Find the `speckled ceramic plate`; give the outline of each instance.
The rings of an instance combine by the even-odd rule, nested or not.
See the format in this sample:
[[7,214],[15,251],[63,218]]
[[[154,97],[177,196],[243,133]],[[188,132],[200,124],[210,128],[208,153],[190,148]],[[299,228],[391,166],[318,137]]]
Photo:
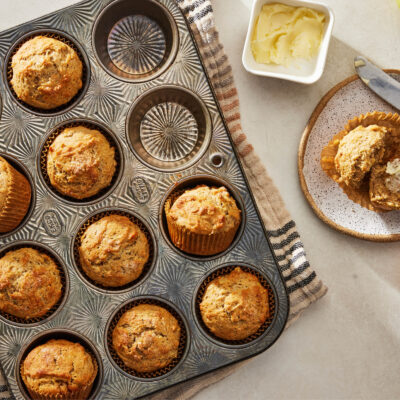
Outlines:
[[[366,209],[351,201],[337,184],[325,174],[320,165],[320,155],[323,148],[337,132],[341,131],[349,120],[358,115],[375,111],[390,112],[394,113],[398,111],[376,95],[362,83],[358,76],[354,75],[335,86],[324,96],[314,111],[306,127],[299,147],[298,164],[301,187],[307,199],[314,211],[320,219],[332,227],[347,234],[363,239],[374,241],[395,241],[400,240],[400,211],[393,211],[385,213],[377,213]],[[396,70],[387,70],[396,80],[400,81],[400,71]]]

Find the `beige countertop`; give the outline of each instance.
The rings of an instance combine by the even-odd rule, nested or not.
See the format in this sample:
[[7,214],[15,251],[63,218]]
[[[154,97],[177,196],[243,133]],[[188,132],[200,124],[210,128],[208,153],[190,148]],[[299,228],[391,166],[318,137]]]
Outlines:
[[[355,54],[363,54],[381,67],[400,68],[400,11],[395,0],[323,0],[334,9],[336,20],[325,73],[320,81],[310,86],[253,76],[246,72],[241,63],[241,54],[247,28],[251,0],[213,0],[216,22],[232,66],[240,96],[243,127],[279,188],[302,236],[310,261],[329,288],[327,296],[308,310],[280,339],[273,347],[230,377],[198,394],[196,400],[258,399],[400,399],[400,243],[372,243],[345,236],[324,225],[313,213],[302,195],[297,174],[297,149],[303,129],[312,111],[324,93],[341,80],[354,73],[352,62]],[[0,31],[75,2],[71,0],[1,0]]]

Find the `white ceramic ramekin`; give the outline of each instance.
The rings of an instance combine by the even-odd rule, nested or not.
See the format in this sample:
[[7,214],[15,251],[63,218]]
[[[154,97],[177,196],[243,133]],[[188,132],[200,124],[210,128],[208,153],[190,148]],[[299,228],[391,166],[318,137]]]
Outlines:
[[[252,74],[298,82],[306,84],[311,84],[320,79],[324,69],[326,60],[334,22],[334,15],[331,8],[321,3],[313,1],[291,0],[254,0],[253,4],[245,43],[242,57],[242,61],[245,69]],[[305,60],[300,60],[287,67],[286,66],[270,64],[260,64],[255,61],[251,49],[251,39],[255,22],[264,4],[273,3],[279,3],[297,7],[308,7],[324,13],[326,16],[326,21],[323,36],[319,50],[318,55],[309,61]]]

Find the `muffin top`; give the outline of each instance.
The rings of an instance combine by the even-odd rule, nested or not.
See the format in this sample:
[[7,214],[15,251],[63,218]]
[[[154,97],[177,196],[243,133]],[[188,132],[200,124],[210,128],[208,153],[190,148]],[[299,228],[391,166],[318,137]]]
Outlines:
[[172,360],[178,356],[178,350],[180,338],[180,328],[178,322],[174,316],[164,308],[156,305],[148,304],[142,304],[136,306],[124,313],[118,322],[113,332],[112,339],[114,348],[118,355],[127,367],[131,368],[138,372],[151,372],[162,368],[170,364]]
[[18,317],[27,319],[44,316],[59,300],[62,292],[62,284],[59,269],[53,260],[47,255],[32,248],[20,248],[20,249],[7,252],[0,260],[0,310]]
[[10,171],[11,167],[10,165],[4,158],[0,157],[0,215],[6,206],[8,197],[10,181],[11,177]]
[[12,58],[12,65],[13,75],[11,84],[15,92],[20,99],[30,105],[42,109],[51,109],[56,108],[69,102],[78,92],[82,86],[82,80],[83,68],[82,63],[77,54],[71,47],[61,41],[51,38],[43,36],[37,36],[24,43]]
[[347,134],[340,142],[335,160],[335,166],[341,177],[341,180],[347,185],[356,188],[360,186],[364,177],[371,169],[374,165],[380,163],[384,157],[385,149],[385,138],[387,131],[386,127],[375,125],[370,125],[366,127],[359,126]]
[[231,273],[224,275],[218,277],[209,283],[206,289],[200,304],[200,310],[203,321],[210,331],[217,337],[227,340],[242,340],[257,332],[269,315],[268,290],[261,285],[259,280],[255,275],[245,272],[237,266]]
[[143,271],[143,268],[149,258],[149,244],[147,238],[140,228],[127,217],[116,214],[104,217],[90,225],[86,230],[82,237],[79,249],[80,259],[81,265],[86,274],[95,281],[105,286],[115,287],[124,285],[137,279]]
[[209,187],[205,185],[199,185],[193,189],[187,190],[180,196],[175,201],[170,209],[167,213],[167,218],[170,218],[177,225],[197,234],[208,235],[215,233],[226,232],[237,228],[240,223],[241,217],[240,212],[233,198],[225,187]]
[[109,143],[102,133],[96,130],[92,130],[82,126],[78,126],[64,129],[55,139],[49,148],[47,158],[47,172],[51,183],[54,188],[62,194],[77,199],[84,199],[93,196],[110,184],[116,169],[115,150]]
[[81,344],[62,339],[52,339],[46,343],[36,347],[28,354],[23,363],[21,369],[21,376],[28,389],[36,394],[48,398],[52,397],[61,399],[78,398],[82,400],[88,396],[81,397],[77,395],[92,385],[96,377],[98,368],[97,364],[93,357],[89,354]]

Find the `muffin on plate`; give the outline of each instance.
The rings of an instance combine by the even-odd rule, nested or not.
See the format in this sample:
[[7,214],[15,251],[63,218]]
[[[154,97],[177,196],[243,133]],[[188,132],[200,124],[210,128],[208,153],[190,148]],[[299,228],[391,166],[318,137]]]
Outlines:
[[141,274],[145,265],[149,258],[149,245],[147,237],[140,228],[127,217],[115,214],[113,214],[102,218],[89,226],[84,233],[81,239],[81,244],[79,248],[80,263],[85,273],[94,281],[108,287],[116,287],[125,285],[137,279]]
[[23,362],[20,371],[21,376],[32,399],[45,400],[55,399],[64,400],[84,400],[88,398],[92,389],[93,384],[97,375],[98,367],[96,360],[81,344],[62,339],[52,339],[42,345],[38,346],[31,350]]
[[77,199],[85,199],[95,195],[105,188],[110,185],[116,169],[115,150],[110,144],[102,133],[97,130],[90,129],[83,126],[77,126],[64,129],[55,139],[48,150],[47,159],[47,173],[51,184],[60,194]]
[[48,255],[31,248],[20,248],[20,249],[9,251],[0,259],[0,310],[4,312],[23,319],[29,319],[43,316],[59,301],[62,294],[62,284],[59,270],[55,262]]
[[26,177],[11,166],[4,158],[0,157],[0,233],[4,233],[9,232],[16,228],[22,221],[28,211],[31,200],[31,192],[32,190],[29,182]]
[[370,181],[370,198],[372,203],[377,207],[387,210],[400,210],[400,158],[395,158],[394,160],[390,161],[386,164],[380,165],[376,165],[372,170]]
[[241,212],[234,199],[225,187],[211,187],[204,185],[200,185],[192,189],[187,190],[175,199],[171,195],[165,204],[165,213],[170,237],[173,244],[178,248],[187,253],[197,255],[213,255],[221,252],[227,249],[233,241],[241,222]]
[[211,332],[219,338],[230,341],[243,340],[257,332],[269,316],[268,290],[264,288],[257,277],[251,273],[245,272],[238,266],[233,271],[228,274],[220,276],[211,281],[207,286],[200,304],[200,312],[204,323]]
[[356,117],[349,121],[344,130],[335,135],[329,143],[323,149],[321,153],[321,167],[330,178],[337,182],[344,192],[351,200],[372,211],[381,212],[387,210],[388,204],[384,205],[380,200],[371,198],[376,189],[370,189],[372,176],[377,177],[377,171],[381,171],[383,167],[399,153],[400,147],[400,116],[396,114],[376,112]]
[[175,317],[168,311],[164,308],[153,304],[140,304],[125,312],[118,322],[112,334],[112,345],[118,355],[126,366],[140,373],[147,372],[153,372],[169,365],[174,359],[178,357],[178,351],[180,339],[180,327]]
[[335,165],[341,179],[346,185],[358,188],[361,184],[365,176],[371,169],[375,165],[381,162],[384,156],[385,150],[385,137],[387,133],[387,128],[376,125],[370,125],[366,127],[359,126],[351,131],[340,141],[335,159]]
[[83,65],[76,51],[66,44],[59,40],[43,36],[37,36],[24,43],[12,57],[12,75],[11,84],[18,98],[31,106],[45,110],[50,110],[66,104],[78,93],[82,86]]

